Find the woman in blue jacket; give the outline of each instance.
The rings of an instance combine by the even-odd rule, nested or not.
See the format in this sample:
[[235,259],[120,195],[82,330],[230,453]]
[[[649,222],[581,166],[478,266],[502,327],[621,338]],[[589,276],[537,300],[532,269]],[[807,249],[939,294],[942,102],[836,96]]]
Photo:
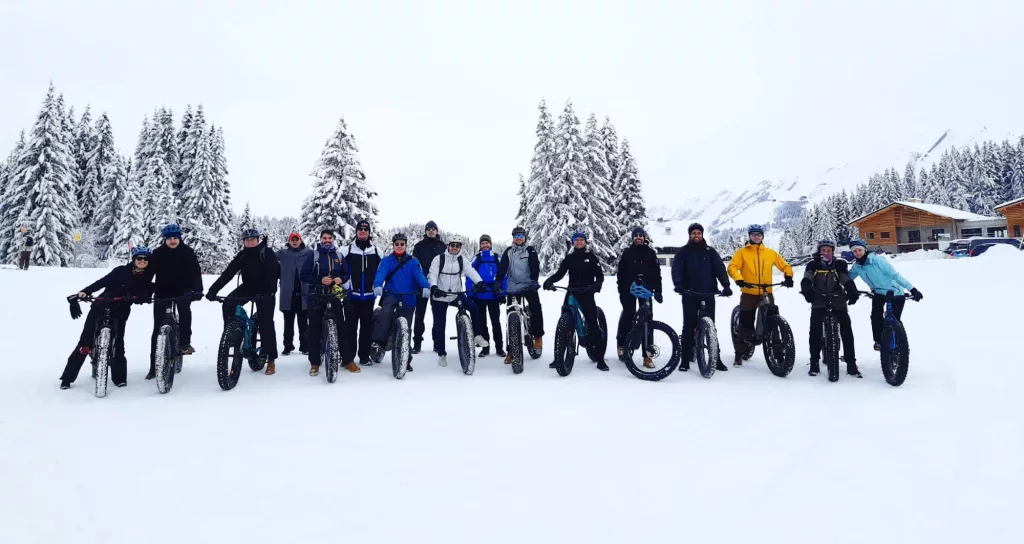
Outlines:
[[889,291],[894,292],[893,311],[895,318],[900,320],[906,299],[902,297],[908,290],[915,301],[920,301],[923,297],[919,290],[897,272],[888,261],[886,257],[868,253],[866,243],[860,239],[850,242],[851,250],[854,256],[854,263],[850,266],[849,275],[851,279],[861,278],[875,294],[880,295],[872,298],[871,322],[875,351],[880,350],[880,339],[884,319],[885,301],[884,295]]
[[[479,242],[480,250],[472,262],[472,266],[480,275],[486,290],[474,295],[473,283],[469,277],[466,278],[466,292],[476,300],[479,311],[479,317],[481,321],[483,338],[489,342],[491,339],[487,330],[487,318],[489,313],[492,324],[496,355],[500,357],[506,357],[503,347],[503,336],[500,319],[500,305],[501,301],[495,292],[506,291],[507,279],[503,281],[503,285],[496,287],[496,279],[500,258],[492,253],[492,238],[486,234],[481,236]],[[489,355],[491,347],[487,346],[482,348],[479,356],[483,357]]]

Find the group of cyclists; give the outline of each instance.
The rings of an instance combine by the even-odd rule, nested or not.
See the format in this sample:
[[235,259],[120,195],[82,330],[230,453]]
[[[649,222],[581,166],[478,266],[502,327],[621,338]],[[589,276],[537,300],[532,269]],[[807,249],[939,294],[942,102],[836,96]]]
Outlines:
[[[240,233],[243,247],[204,295],[210,301],[237,275],[241,280],[227,298],[254,298],[260,316],[272,316],[276,304],[284,315],[283,355],[294,353],[297,323],[298,351],[308,356],[311,376],[319,375],[321,335],[325,311],[333,311],[343,366],[353,374],[373,363],[386,344],[396,309],[412,326],[412,354],[421,353],[427,305],[431,305],[433,350],[440,366],[446,366],[445,331],[448,307],[459,305],[471,314],[473,340],[483,357],[489,355],[492,340],[495,354],[511,363],[504,349],[499,307],[510,297],[524,297],[530,309],[529,334],[535,350],[542,350],[544,331],[543,309],[538,295],[540,263],[536,249],[527,244],[527,230],[520,226],[512,230],[512,245],[499,256],[493,252],[491,236],[480,236],[480,251],[470,259],[463,255],[464,241],[456,235],[444,243],[433,220],[427,223],[423,237],[410,251],[405,233],[392,236],[392,251],[383,257],[373,242],[370,222],[359,221],[352,240],[341,246],[333,229],[322,230],[315,248],[307,248],[300,232],[290,233],[286,247],[274,252],[257,229],[247,228]],[[746,244],[735,252],[727,267],[718,252],[705,241],[703,226],[696,222],[688,227],[689,241],[676,252],[670,271],[675,292],[682,295],[683,316],[680,370],[687,371],[694,356],[694,335],[700,303],[714,320],[715,301],[700,294],[731,296],[730,277],[740,289],[739,322],[734,335],[735,366],[740,366],[752,336],[758,303],[765,293],[774,300],[771,287],[773,267],[783,273],[785,287],[794,287],[793,268],[776,252],[764,245],[764,227],[750,225]],[[133,247],[131,260],[70,297],[73,318],[82,315],[75,302],[103,288],[117,330],[110,377],[118,388],[127,385],[123,336],[132,303],[153,301],[155,307],[148,380],[155,378],[155,346],[168,298],[176,301],[179,318],[179,342],[182,354],[193,354],[191,302],[204,298],[201,270],[194,251],[182,241],[182,228],[173,224],[162,229],[163,243],[157,248]],[[864,240],[851,241],[852,264],[835,256],[835,242],[822,239],[805,270],[800,292],[812,307],[809,330],[810,376],[819,374],[822,320],[828,307],[838,315],[848,374],[859,377],[848,307],[860,297],[853,279],[860,277],[877,294],[909,292],[912,299],[921,300],[921,292],[895,271],[885,258],[868,252]],[[632,244],[621,254],[616,275],[621,311],[616,337],[618,359],[623,360],[625,341],[638,308],[629,287],[642,282],[659,303],[663,302],[661,266],[643,227],[632,229]],[[585,231],[571,236],[571,247],[555,272],[542,283],[549,291],[568,274],[568,291],[572,292],[587,324],[597,324],[596,293],[602,290],[604,275],[598,257],[590,251]],[[79,342],[69,357],[61,381],[62,390],[71,387],[93,346],[94,332],[101,310],[94,304],[86,318]],[[265,374],[274,375],[279,354],[274,319],[259,319],[260,354],[267,359]],[[886,299],[874,296],[871,321],[876,351],[879,347]],[[893,301],[894,316],[901,318],[904,298]],[[224,322],[233,318],[233,306],[224,304]],[[727,371],[719,352],[714,363],[717,370]],[[583,334],[578,341],[585,348],[593,339]],[[601,359],[596,368],[607,372],[609,366]],[[493,336],[486,329],[489,315]]]

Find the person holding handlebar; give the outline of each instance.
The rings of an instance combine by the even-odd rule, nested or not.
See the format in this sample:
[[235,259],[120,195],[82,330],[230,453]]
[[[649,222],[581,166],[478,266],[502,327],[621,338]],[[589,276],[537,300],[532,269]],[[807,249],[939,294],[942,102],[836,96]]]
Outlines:
[[760,287],[772,283],[772,267],[778,268],[784,275],[783,286],[790,288],[794,286],[792,267],[775,251],[763,245],[764,229],[760,224],[753,224],[748,227],[748,241],[745,246],[736,251],[728,267],[728,272],[741,290],[739,321],[739,337],[735,343],[735,355],[734,366],[742,366],[742,355],[748,348],[749,341],[754,332],[756,313],[761,294],[766,292],[773,303],[772,287]]
[[902,295],[909,291],[911,298],[918,303],[923,297],[920,291],[894,269],[885,256],[874,255],[867,252],[867,244],[863,240],[857,239],[850,242],[850,247],[855,259],[849,271],[851,279],[861,278],[877,296],[872,298],[871,321],[875,352],[880,350],[880,341],[884,320],[885,305],[886,301],[884,296],[891,290],[895,295],[893,302],[893,313],[897,320],[901,319],[906,300]]
[[[318,376],[321,362],[320,348],[325,307],[335,292],[344,295],[339,289],[351,291],[351,273],[345,259],[341,257],[334,243],[335,235],[334,230],[326,229],[320,233],[320,241],[315,250],[308,255],[301,269],[300,280],[309,285],[308,309],[308,354],[310,365],[310,376]],[[334,315],[339,352],[349,372],[357,373],[361,370],[354,362],[354,350],[348,338],[344,307],[338,302],[331,305],[331,311]]]
[[[721,295],[727,297],[732,295],[726,268],[718,252],[705,241],[703,225],[694,222],[688,228],[689,240],[687,244],[678,250],[674,257],[672,267],[672,277],[675,291],[682,295],[683,317],[683,326],[680,338],[681,355],[679,370],[688,372],[690,363],[694,358],[694,337],[698,322],[698,313],[701,300],[705,302],[705,309],[713,321],[715,317],[715,300],[713,294],[717,293],[717,283],[722,284]],[[719,352],[715,365],[717,371],[727,371]],[[692,293],[710,295],[702,297]]]
[[[573,250],[563,259],[557,271],[544,282],[543,286],[545,290],[555,290],[554,285],[569,273],[569,288],[579,304],[583,314],[585,322],[590,326],[596,326],[598,322],[597,317],[597,307],[595,299],[595,293],[600,292],[604,281],[604,275],[597,256],[592,253],[587,246],[587,237],[585,233],[578,231],[572,235]],[[578,339],[581,348],[590,346],[590,339],[587,335]],[[597,369],[604,371],[610,370],[604,360],[598,363]],[[567,302],[570,291],[567,291],[566,298]]]

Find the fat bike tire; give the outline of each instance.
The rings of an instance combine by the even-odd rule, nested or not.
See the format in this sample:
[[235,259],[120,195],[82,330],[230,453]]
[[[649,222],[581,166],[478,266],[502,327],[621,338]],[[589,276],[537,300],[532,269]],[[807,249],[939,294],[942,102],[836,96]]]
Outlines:
[[695,356],[699,371],[702,377],[709,379],[713,376],[716,370],[716,364],[720,356],[720,349],[718,339],[716,325],[710,317],[704,317],[698,322],[695,332],[694,344],[695,348]]
[[397,379],[403,379],[407,371],[410,354],[409,329],[407,320],[404,316],[400,316],[395,319],[393,326],[392,335],[393,343],[391,353],[393,376]]
[[321,349],[321,366],[325,367],[327,381],[330,383],[335,383],[339,374],[340,364],[340,353],[336,322],[334,316],[328,316],[323,321],[323,328],[322,337],[324,340],[324,344]]
[[824,320],[823,325],[823,345],[824,351],[823,356],[826,366],[827,374],[829,382],[838,382],[840,375],[840,363],[839,350],[840,346],[839,327],[838,321],[834,316],[827,315]]
[[523,351],[524,345],[522,331],[522,327],[521,316],[516,312],[508,313],[507,322],[508,355],[513,374],[522,374],[524,367]]
[[[645,329],[643,321],[634,325],[627,339],[623,362],[632,375],[641,380],[648,381],[660,381],[673,373],[678,366],[680,358],[679,336],[671,327],[664,323],[656,321],[648,321],[646,332],[650,338],[644,340]],[[672,351],[665,366],[652,371],[645,369],[642,365],[646,350],[652,350],[659,343],[655,341],[657,332],[666,335]],[[652,355],[661,360],[661,352],[646,354]]]
[[576,354],[576,333],[574,324],[572,314],[568,312],[563,312],[556,327],[554,357],[555,368],[559,376],[566,377],[572,372]]
[[795,347],[792,329],[783,316],[775,315],[765,317],[765,337],[762,344],[763,352],[767,366],[775,376],[784,378],[788,376],[795,364]]
[[240,324],[233,320],[226,325],[219,344],[216,370],[218,383],[222,390],[231,390],[237,385],[244,357],[240,350],[243,339],[243,332]]
[[170,326],[164,324],[158,333],[156,347],[154,351],[155,357],[154,361],[156,384],[159,393],[166,394],[172,389],[177,367],[177,363],[173,353],[172,342],[173,334]]
[[109,365],[112,358],[112,328],[106,327],[99,331],[94,342],[97,355],[96,360],[96,376],[94,386],[94,394],[96,398],[104,398],[107,393],[109,370]]
[[[371,348],[369,356],[373,364],[379,364],[382,362],[385,350],[383,345],[380,350],[372,349]],[[373,310],[372,314],[371,323],[378,323],[378,316],[381,311],[381,307],[378,307]]]
[[[739,324],[740,307],[736,306],[733,310],[731,318],[732,339],[734,348],[735,349],[739,342],[739,338],[740,322]],[[745,361],[750,359],[754,354],[756,347],[753,342],[747,342],[747,349],[741,353],[741,358]]]
[[883,375],[887,383],[893,386],[899,386],[903,384],[909,371],[909,342],[903,324],[897,321],[883,326],[883,338],[890,341],[882,343],[880,352]]
[[476,357],[476,353],[472,341],[472,320],[468,315],[464,314],[456,315],[457,339],[460,364],[465,375],[472,375],[475,369]]

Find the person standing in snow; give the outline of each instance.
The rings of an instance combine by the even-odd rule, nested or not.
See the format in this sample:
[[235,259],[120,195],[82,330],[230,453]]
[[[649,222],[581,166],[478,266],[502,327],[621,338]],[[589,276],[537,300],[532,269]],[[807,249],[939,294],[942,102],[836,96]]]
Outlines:
[[[856,286],[848,272],[847,261],[834,257],[835,243],[830,240],[823,240],[818,243],[817,251],[812,255],[812,261],[807,263],[801,285],[801,293],[812,306],[809,331],[810,365],[809,376],[817,376],[820,372],[819,360],[822,347],[822,335],[824,319],[828,309],[831,308],[840,325],[841,342],[847,367],[847,373],[858,378],[863,377],[857,368],[852,325],[847,306],[857,303],[859,295]],[[827,295],[839,295],[833,297]]]
[[894,269],[886,257],[868,253],[866,242],[858,239],[850,243],[851,250],[854,256],[854,262],[850,268],[849,275],[851,279],[861,278],[877,296],[872,298],[871,324],[875,351],[880,351],[880,341],[884,322],[885,296],[888,291],[893,291],[895,295],[893,302],[893,313],[897,321],[901,319],[906,300],[903,296],[908,290],[915,302],[922,300],[924,295]]
[[[261,317],[258,324],[260,341],[260,355],[268,358],[265,375],[273,375],[278,354],[274,317],[275,296],[281,273],[280,264],[274,252],[267,246],[267,242],[256,228],[246,228],[241,233],[243,248],[232,260],[221,275],[211,286],[206,296],[208,300],[214,301],[217,294],[231,279],[240,274],[242,283],[226,296],[239,298],[262,297],[255,301],[256,311]],[[237,305],[229,302],[222,305],[222,315],[225,323],[235,319],[235,309]]]
[[[557,271],[544,282],[543,289],[554,291],[554,284],[562,279],[568,272],[569,276],[569,289],[581,289],[572,293],[580,306],[589,331],[597,330],[598,324],[595,294],[601,291],[604,279],[604,275],[598,259],[587,247],[587,238],[584,232],[575,232],[572,237],[573,250],[563,259]],[[577,338],[581,347],[588,347],[591,340],[590,335]],[[605,371],[609,370],[605,360],[600,360],[597,366],[598,370]],[[553,361],[548,368],[556,368]],[[570,293],[566,292],[566,305]]]
[[327,297],[340,297],[344,295],[343,291],[350,289],[350,270],[334,245],[335,235],[334,230],[326,229],[321,232],[320,242],[303,264],[300,278],[305,284],[310,285],[308,342],[309,348],[310,376],[318,376],[321,362],[321,345],[324,311],[329,302],[333,302],[330,311],[334,314],[339,353],[345,364],[345,369],[355,374],[361,371],[354,361],[354,347],[350,344],[346,319],[347,309],[340,299],[330,301]]
[[29,270],[31,253],[33,249],[34,241],[30,235],[26,234],[19,253],[19,269]]
[[[173,298],[191,295],[191,299],[178,301],[176,307],[178,312],[179,342],[182,354],[187,355],[193,354],[195,350],[191,345],[192,323],[191,302],[201,300],[203,293],[202,273],[195,252],[181,240],[182,230],[177,224],[169,224],[162,229],[163,244],[154,250],[145,274],[154,279],[154,299]],[[154,324],[151,338],[150,369],[145,379],[150,380],[155,378],[155,352],[157,337],[163,324],[168,303],[156,301],[153,305]]]
[[[504,290],[507,285],[496,283],[499,260],[492,252],[492,238],[486,234],[481,236],[479,242],[480,250],[473,260],[472,266],[483,280],[483,289],[473,296],[478,306],[482,335],[485,341],[491,341],[487,328],[487,318],[489,312],[492,326],[496,354],[500,357],[506,357],[503,347],[503,333],[500,318],[500,305],[503,301],[495,293]],[[466,290],[471,291],[475,285],[470,277],[466,277]],[[490,346],[483,347],[479,355],[485,358],[490,352]]]
[[[446,246],[439,236],[437,224],[432,220],[426,224],[424,237],[413,246],[412,255],[422,267],[422,271],[425,277],[429,272],[429,268],[435,257],[441,254],[446,250]],[[412,323],[413,333],[413,339],[412,354],[420,354],[425,327],[425,319],[428,301],[428,297],[423,297],[416,300],[415,318]]]
[[[512,230],[513,245],[504,252],[498,267],[495,283],[505,287],[509,299],[516,297],[525,298],[530,310],[529,333],[533,340],[534,350],[542,350],[544,330],[543,311],[537,290],[540,267],[538,254],[535,248],[526,244],[526,231],[524,227],[518,226]],[[505,364],[510,364],[510,358],[506,356]],[[509,338],[510,342],[519,340]]]
[[308,353],[306,340],[307,324],[307,316],[309,285],[300,282],[300,272],[302,266],[313,252],[305,246],[300,233],[292,232],[289,236],[288,243],[286,247],[275,252],[281,267],[281,274],[279,296],[279,307],[284,319],[284,349],[281,355],[288,356],[295,350],[294,338],[295,332],[295,321],[298,320],[299,351],[303,354]]
[[[663,301],[661,271],[655,250],[648,245],[646,233],[642,227],[635,227],[631,234],[633,242],[623,253],[619,262],[616,276],[621,308],[616,337],[618,358],[622,361],[625,355],[624,345],[633,323],[637,309],[638,301],[630,292],[631,284],[641,282],[653,292],[654,299],[659,303]],[[648,356],[644,358],[644,367],[653,368],[654,364]]]
[[[417,259],[407,252],[407,236],[399,232],[392,237],[393,252],[384,258],[377,270],[373,282],[375,296],[381,299],[380,310],[373,322],[371,351],[382,353],[388,337],[392,323],[392,315],[399,302],[399,296],[391,293],[415,293],[401,295],[402,306],[399,311],[407,321],[411,319],[415,310],[417,298],[428,299],[430,295],[430,285]],[[411,355],[407,370],[412,372]],[[391,292],[385,296],[384,288]]]
[[376,300],[373,290],[373,281],[381,261],[381,256],[378,249],[373,243],[370,223],[364,220],[357,223],[355,240],[348,246],[342,249],[342,254],[351,273],[352,291],[348,299],[350,314],[347,318],[349,347],[358,346],[357,352],[359,364],[365,366],[371,364],[370,351],[373,311]]
[[[145,273],[150,261],[151,253],[148,248],[139,246],[132,249],[132,261],[124,265],[115,268],[102,278],[68,298],[73,319],[80,317],[81,313],[77,300],[85,298],[97,290],[102,289],[101,297],[111,298],[122,297],[135,297],[140,302],[149,300],[152,295],[152,276]],[[87,316],[78,344],[69,357],[61,377],[60,389],[68,389],[76,379],[87,356],[91,353],[96,333],[95,329],[105,310],[102,303],[94,303]],[[127,364],[124,346],[124,337],[127,320],[130,315],[132,302],[128,301],[109,302],[114,333],[114,356],[110,364],[112,381],[118,388],[126,385]]]
[[[714,321],[715,317],[715,298],[687,295],[686,290],[701,293],[715,293],[720,282],[722,296],[730,297],[732,293],[726,268],[718,252],[705,241],[703,225],[695,222],[688,227],[689,242],[676,252],[672,266],[672,277],[675,291],[682,295],[683,317],[683,326],[680,338],[681,354],[679,370],[688,372],[690,363],[694,358],[694,337],[698,322],[698,313],[701,301],[705,302],[705,310]],[[720,348],[715,365],[717,371],[725,371],[729,369],[721,362]]]
[[761,288],[754,285],[772,283],[772,267],[778,268],[784,275],[784,286],[790,288],[794,286],[792,267],[775,251],[763,245],[764,230],[761,225],[753,224],[748,227],[748,241],[745,246],[736,251],[728,267],[728,272],[741,290],[738,338],[735,344],[735,353],[734,366],[742,366],[742,354],[746,351],[754,331],[757,307],[762,293],[767,293],[773,303],[772,287]]
[[[478,347],[486,348],[490,343],[483,338],[482,324],[479,318],[479,309],[474,301],[465,296],[464,277],[468,277],[477,287],[477,292],[482,292],[484,287],[482,278],[472,266],[467,266],[461,253],[463,244],[461,238],[455,237],[448,241],[448,250],[434,258],[429,268],[428,281],[430,285],[431,302],[433,323],[432,332],[434,351],[438,356],[438,366],[447,367],[445,339],[447,309],[459,300],[470,314],[475,342]],[[457,294],[445,294],[438,291],[444,291]]]

